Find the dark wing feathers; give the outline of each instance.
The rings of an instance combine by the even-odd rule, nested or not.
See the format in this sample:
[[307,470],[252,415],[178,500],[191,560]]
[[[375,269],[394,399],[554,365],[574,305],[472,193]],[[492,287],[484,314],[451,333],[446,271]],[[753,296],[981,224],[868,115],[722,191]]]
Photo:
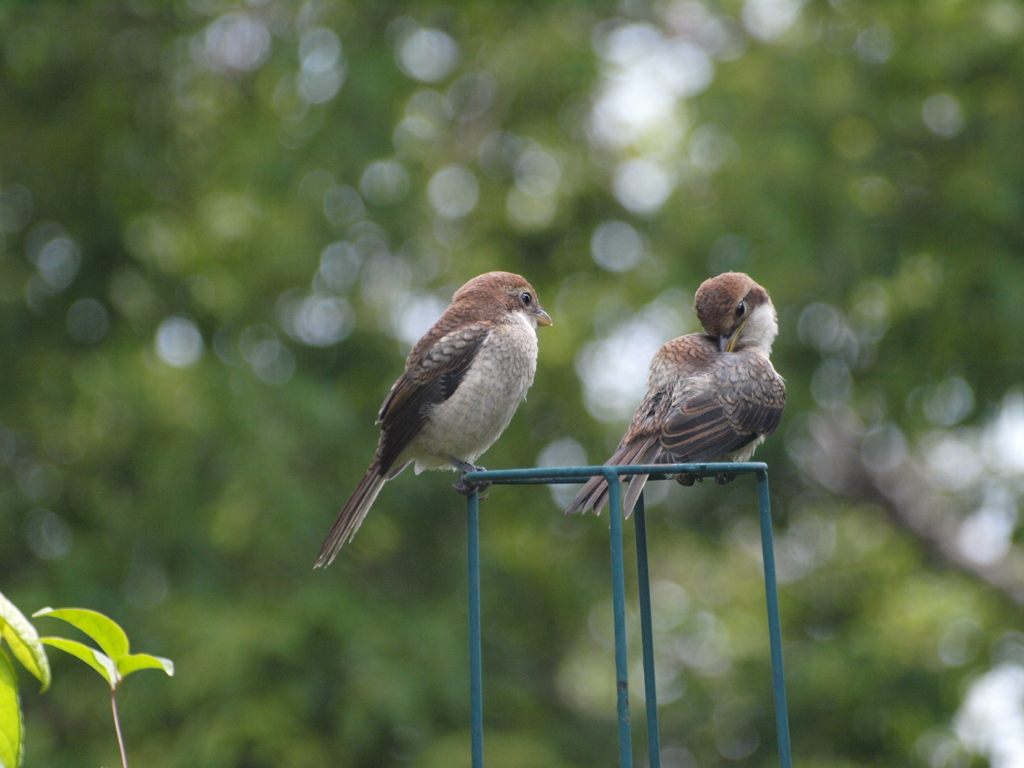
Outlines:
[[714,383],[712,387],[690,397],[683,397],[666,422],[661,438],[662,452],[658,462],[700,462],[717,458],[743,447],[761,435],[770,435],[778,427],[785,401],[785,387],[769,362],[757,354],[747,353],[742,366],[733,364],[716,366],[712,373]]
[[[385,474],[402,452],[421,430],[432,406],[451,398],[493,327],[490,323],[481,322],[464,327],[442,336],[430,347],[420,350],[419,345],[410,356],[405,372],[395,383],[381,407],[377,421],[381,426],[381,436],[378,450],[381,472]],[[414,360],[415,352],[422,353]]]
[[755,434],[739,433],[715,392],[705,392],[683,403],[674,410],[666,422],[660,438],[661,452],[658,457],[658,463],[700,462],[738,448],[755,438]]

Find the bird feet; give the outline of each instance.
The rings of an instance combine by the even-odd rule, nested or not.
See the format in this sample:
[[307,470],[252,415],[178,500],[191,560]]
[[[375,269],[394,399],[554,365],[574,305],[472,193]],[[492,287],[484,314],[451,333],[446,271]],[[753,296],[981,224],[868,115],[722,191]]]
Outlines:
[[453,465],[459,473],[458,481],[452,485],[460,494],[469,496],[476,492],[482,491],[489,487],[491,483],[486,481],[473,483],[465,481],[465,473],[472,472],[485,471],[484,467],[474,465],[455,459],[451,459]]
[[[699,476],[689,475],[679,475],[675,478],[679,484],[688,487],[692,486],[697,482],[702,482],[704,478]],[[732,481],[735,477],[734,475],[725,473],[719,473],[714,476],[716,484],[724,485]]]

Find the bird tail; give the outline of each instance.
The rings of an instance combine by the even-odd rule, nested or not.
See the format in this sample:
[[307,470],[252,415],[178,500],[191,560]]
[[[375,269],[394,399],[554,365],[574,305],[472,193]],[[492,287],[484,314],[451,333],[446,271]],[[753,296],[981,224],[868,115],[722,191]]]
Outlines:
[[592,510],[598,515],[606,502],[608,493],[607,482],[603,476],[598,475],[590,478],[584,485],[566,511],[566,514],[578,513],[583,514]]
[[637,475],[632,478],[622,501],[622,506],[624,515],[627,519],[632,512],[637,501],[648,479],[649,475]]
[[353,493],[342,509],[321,548],[314,567],[318,568],[327,566],[333,561],[344,543],[351,541],[387,479],[382,476],[378,462],[375,459]]
[[[590,478],[567,509],[566,513],[585,513],[592,510],[598,515],[609,499],[608,484],[603,475]],[[655,444],[653,439],[620,447],[605,464],[606,466],[644,463],[649,450]],[[637,475],[631,480],[623,500],[622,506],[624,516],[628,518],[648,478],[648,475]]]

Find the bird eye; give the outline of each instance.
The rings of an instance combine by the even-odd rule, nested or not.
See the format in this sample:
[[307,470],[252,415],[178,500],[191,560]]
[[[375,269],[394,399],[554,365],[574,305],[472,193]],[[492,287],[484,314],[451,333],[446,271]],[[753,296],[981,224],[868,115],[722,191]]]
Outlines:
[[525,306],[529,306],[532,301],[532,296],[528,293],[524,293],[521,295],[521,299]]
[[741,301],[735,310],[737,317],[741,317],[745,314],[746,308],[745,303]]

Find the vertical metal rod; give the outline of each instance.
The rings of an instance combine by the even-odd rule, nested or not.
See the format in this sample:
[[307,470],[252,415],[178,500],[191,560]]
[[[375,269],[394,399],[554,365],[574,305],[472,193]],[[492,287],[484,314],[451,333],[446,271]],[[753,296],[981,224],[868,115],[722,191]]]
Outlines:
[[628,677],[625,614],[621,492],[620,479],[612,473],[608,479],[610,502],[609,506],[613,597],[613,607],[619,740],[620,768],[632,768],[632,753],[628,689]]
[[660,768],[660,744],[653,642],[649,572],[646,529],[644,496],[641,492],[634,509],[634,519],[637,557],[639,604],[642,642],[649,760],[649,768]]
[[756,472],[765,577],[774,696],[780,760],[780,768],[791,768],[791,753],[781,640],[780,619],[776,580],[769,492],[767,472],[763,470]]
[[478,493],[474,491],[467,499],[468,571],[469,612],[471,723],[471,751],[473,768],[483,768],[482,677],[480,585],[479,516],[479,500]]

